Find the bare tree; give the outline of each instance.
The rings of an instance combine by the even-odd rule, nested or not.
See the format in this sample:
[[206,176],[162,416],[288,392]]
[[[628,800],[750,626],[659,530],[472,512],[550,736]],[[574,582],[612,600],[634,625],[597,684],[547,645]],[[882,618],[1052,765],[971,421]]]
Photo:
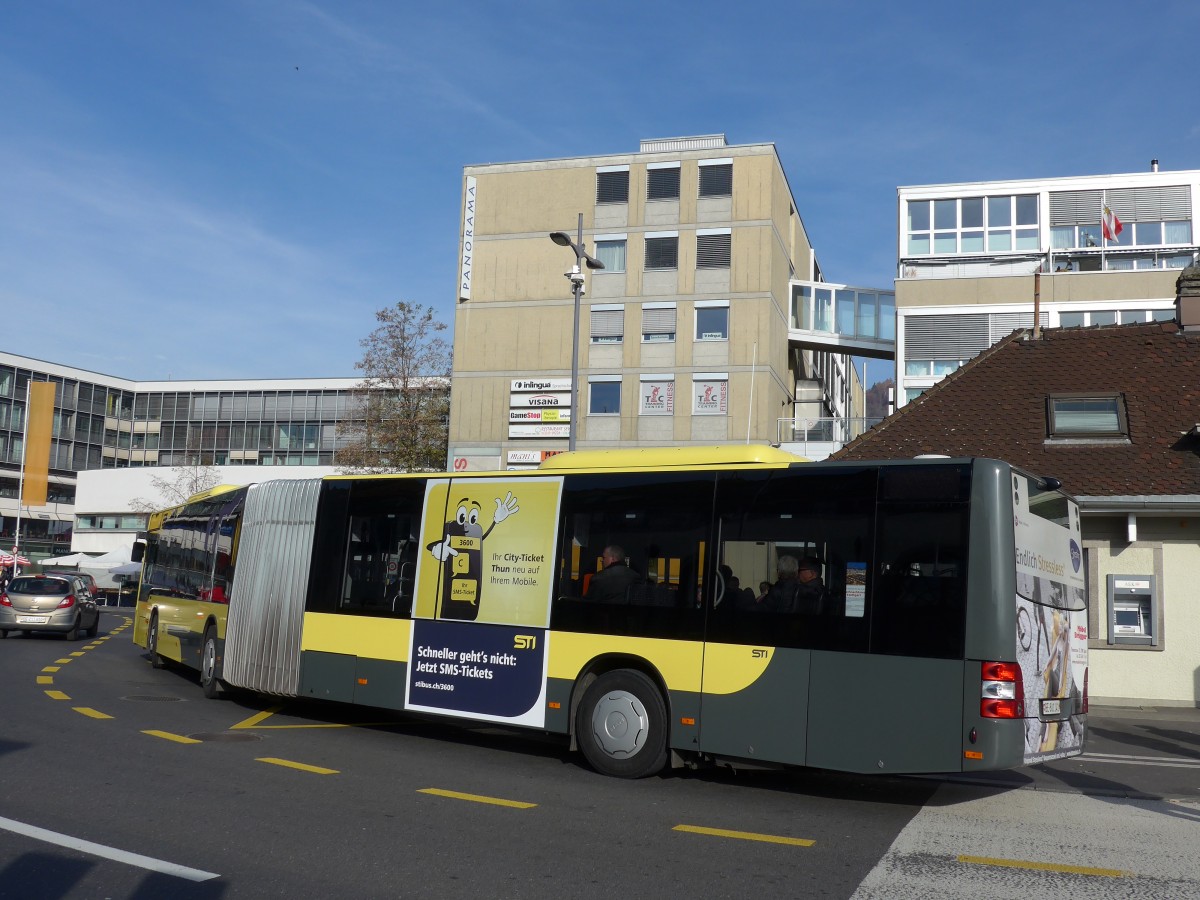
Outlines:
[[201,457],[196,455],[190,464],[177,466],[163,467],[163,475],[156,475],[151,478],[151,485],[158,494],[157,498],[135,498],[129,502],[131,509],[140,512],[152,512],[181,504],[194,495],[210,489],[220,483],[219,471],[212,466],[201,462]]
[[445,467],[448,442],[449,382],[451,367],[451,346],[441,335],[447,325],[435,319],[431,307],[402,301],[376,312],[378,327],[360,342],[365,353],[355,367],[363,373],[362,386],[354,393],[352,409],[338,422],[339,447],[334,462],[344,470],[358,472],[394,472],[440,470]]

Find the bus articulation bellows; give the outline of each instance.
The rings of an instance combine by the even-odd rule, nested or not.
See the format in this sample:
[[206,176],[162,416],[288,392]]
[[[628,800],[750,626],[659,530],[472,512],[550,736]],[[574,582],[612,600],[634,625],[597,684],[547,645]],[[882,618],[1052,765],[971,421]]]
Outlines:
[[[206,696],[226,685],[281,697],[306,697],[561,733],[600,773],[638,778],[678,764],[791,765],[879,773],[966,772],[1008,768],[1081,753],[1087,725],[1087,622],[1078,507],[1056,484],[990,459],[924,459],[867,463],[809,463],[771,447],[732,447],[560,453],[532,472],[341,476],[212,489],[151,518],[133,636],[157,666],[166,658],[197,669]],[[628,566],[617,590],[600,590],[602,559]]]

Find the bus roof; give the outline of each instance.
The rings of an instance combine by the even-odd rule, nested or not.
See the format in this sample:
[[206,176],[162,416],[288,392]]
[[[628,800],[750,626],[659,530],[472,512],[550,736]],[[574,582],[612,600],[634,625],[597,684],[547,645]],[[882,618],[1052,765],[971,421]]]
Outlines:
[[538,470],[571,469],[660,469],[680,467],[700,467],[722,465],[754,465],[779,466],[808,461],[804,457],[768,445],[733,444],[708,446],[675,446],[626,449],[578,450],[556,454],[543,461]]

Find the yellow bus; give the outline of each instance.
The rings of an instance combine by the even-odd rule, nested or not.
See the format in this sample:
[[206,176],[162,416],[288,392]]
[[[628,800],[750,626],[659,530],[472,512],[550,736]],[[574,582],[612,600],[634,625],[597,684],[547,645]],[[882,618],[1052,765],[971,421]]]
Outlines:
[[275,696],[312,698],[561,733],[601,773],[625,777],[650,776],[668,765],[807,766],[858,772],[965,772],[1013,767],[1082,752],[1087,710],[1087,623],[1078,508],[1058,483],[985,458],[811,464],[768,446],[565,452],[526,472],[343,476],[217,488],[151,518],[133,636],[157,666],[167,659],[193,667],[208,697],[227,685]]

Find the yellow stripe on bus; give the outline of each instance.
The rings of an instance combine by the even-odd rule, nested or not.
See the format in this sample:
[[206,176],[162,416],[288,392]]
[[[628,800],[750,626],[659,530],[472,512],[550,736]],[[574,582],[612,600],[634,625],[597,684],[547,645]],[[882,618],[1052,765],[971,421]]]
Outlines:
[[661,674],[669,690],[699,692],[703,648],[701,642],[559,632],[554,632],[549,640],[550,654],[547,671],[550,678],[574,680],[585,665],[598,655],[626,654],[648,660]]
[[306,613],[304,617],[301,644],[302,650],[327,652],[383,660],[407,662],[411,621],[406,619],[383,619],[321,613]]

